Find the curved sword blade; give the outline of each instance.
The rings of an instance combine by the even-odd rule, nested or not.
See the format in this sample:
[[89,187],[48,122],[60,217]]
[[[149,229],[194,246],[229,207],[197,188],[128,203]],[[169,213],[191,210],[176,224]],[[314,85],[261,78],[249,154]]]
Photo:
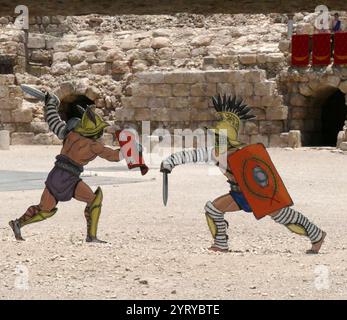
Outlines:
[[167,172],[163,172],[163,202],[165,206],[167,205],[168,197],[168,174]]
[[21,87],[22,90],[26,93],[42,101],[45,101],[45,94],[41,91],[35,88],[28,85],[22,84]]

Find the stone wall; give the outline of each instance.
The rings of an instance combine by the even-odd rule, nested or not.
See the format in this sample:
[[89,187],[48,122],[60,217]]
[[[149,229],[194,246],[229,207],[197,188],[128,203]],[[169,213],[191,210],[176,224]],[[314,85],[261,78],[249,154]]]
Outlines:
[[283,105],[283,97],[278,94],[275,81],[266,80],[266,74],[264,70],[241,70],[229,71],[217,70],[219,71],[171,72],[138,73],[130,88],[129,96],[122,98],[123,108],[120,109],[119,118],[123,118],[122,112],[134,111],[129,117],[138,120],[162,121],[169,128],[180,123],[189,122],[192,129],[211,125],[217,118],[210,97],[217,94],[232,94],[243,98],[245,103],[252,107],[252,111],[258,118],[254,121],[247,121],[240,131],[240,137],[243,142],[248,143],[262,142],[267,146],[278,146],[286,144],[285,137],[280,135],[284,130],[288,112],[287,107]]
[[289,112],[287,121],[289,130],[300,130],[302,133],[302,138],[305,145],[314,143],[314,139],[320,132],[322,122],[321,117],[322,111],[321,106],[331,94],[339,90],[346,95],[346,106],[347,104],[347,68],[334,67],[326,68],[318,68],[313,67],[302,70],[281,71],[280,82],[283,87],[281,90],[285,98],[284,103],[288,106]]
[[[327,5],[330,9],[341,10],[345,9],[345,0],[312,0],[308,1],[286,0],[262,0],[258,1],[242,0],[200,0],[178,1],[173,2],[169,0],[149,0],[145,1],[139,0],[100,0],[96,1],[76,0],[61,0],[53,2],[49,2],[42,0],[22,0],[20,4],[28,6],[33,15],[79,15],[97,13],[106,15],[133,14],[169,14],[184,12],[205,14],[222,13],[236,14],[239,13],[274,13],[279,12],[283,13],[290,12],[312,12],[316,6],[323,4]],[[9,0],[2,0],[0,10],[0,15],[12,15],[16,4]]]
[[[98,113],[112,125],[111,130],[130,125],[140,130],[141,120],[151,120],[152,129],[162,127],[170,129],[197,128],[212,124],[217,118],[208,102],[211,95],[218,93],[235,94],[243,98],[252,108],[257,117],[257,121],[247,122],[240,132],[244,142],[262,142],[268,146],[286,146],[289,130],[302,130],[305,144],[318,128],[319,109],[316,102],[321,93],[333,88],[345,91],[346,68],[329,68],[294,70],[290,67],[290,42],[286,36],[286,15],[276,14],[231,15],[227,14],[200,15],[184,14],[141,16],[132,15],[110,16],[91,15],[87,16],[56,16],[30,17],[30,26],[28,34],[15,28],[13,16],[0,18],[0,55],[14,58],[14,74],[1,76],[0,89],[0,120],[11,132],[12,143],[59,143],[48,130],[43,118],[43,105],[22,94],[19,84],[30,84],[56,93],[65,105],[77,98],[86,97],[96,105]],[[304,27],[308,24],[313,25],[312,15],[299,13],[294,16],[296,30]],[[347,17],[345,13],[341,12],[342,20]]]

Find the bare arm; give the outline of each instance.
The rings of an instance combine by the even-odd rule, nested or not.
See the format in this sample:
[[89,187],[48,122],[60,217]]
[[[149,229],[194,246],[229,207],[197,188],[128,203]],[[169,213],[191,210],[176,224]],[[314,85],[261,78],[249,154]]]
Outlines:
[[113,162],[117,162],[123,159],[121,157],[120,154],[120,149],[116,149],[116,150],[106,147],[101,143],[99,142],[93,142],[92,147],[91,147],[93,152],[98,156],[109,161]]

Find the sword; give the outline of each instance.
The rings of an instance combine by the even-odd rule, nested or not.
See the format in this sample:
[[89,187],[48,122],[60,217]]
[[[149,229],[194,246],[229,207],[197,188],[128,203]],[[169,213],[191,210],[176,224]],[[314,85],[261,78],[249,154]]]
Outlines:
[[45,101],[45,93],[42,92],[42,91],[28,85],[22,84],[21,87],[22,90],[26,93],[36,98],[41,101]]
[[167,205],[168,197],[168,174],[167,172],[163,172],[163,202],[165,206]]

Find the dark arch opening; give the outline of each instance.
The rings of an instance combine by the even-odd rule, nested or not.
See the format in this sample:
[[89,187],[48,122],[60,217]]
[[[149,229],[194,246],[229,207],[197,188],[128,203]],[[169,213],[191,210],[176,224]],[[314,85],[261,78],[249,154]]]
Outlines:
[[69,95],[61,100],[61,103],[59,109],[59,113],[61,117],[64,121],[67,121],[73,117],[80,117],[80,114],[75,106],[78,105],[85,109],[86,109],[86,107],[90,105],[94,105],[93,101],[87,97],[83,95]]
[[319,145],[324,146],[336,146],[338,132],[342,130],[347,114],[347,108],[346,103],[345,96],[339,89],[329,96],[321,106],[321,128]]
[[12,57],[0,55],[0,74],[13,74],[14,72],[14,60]]

